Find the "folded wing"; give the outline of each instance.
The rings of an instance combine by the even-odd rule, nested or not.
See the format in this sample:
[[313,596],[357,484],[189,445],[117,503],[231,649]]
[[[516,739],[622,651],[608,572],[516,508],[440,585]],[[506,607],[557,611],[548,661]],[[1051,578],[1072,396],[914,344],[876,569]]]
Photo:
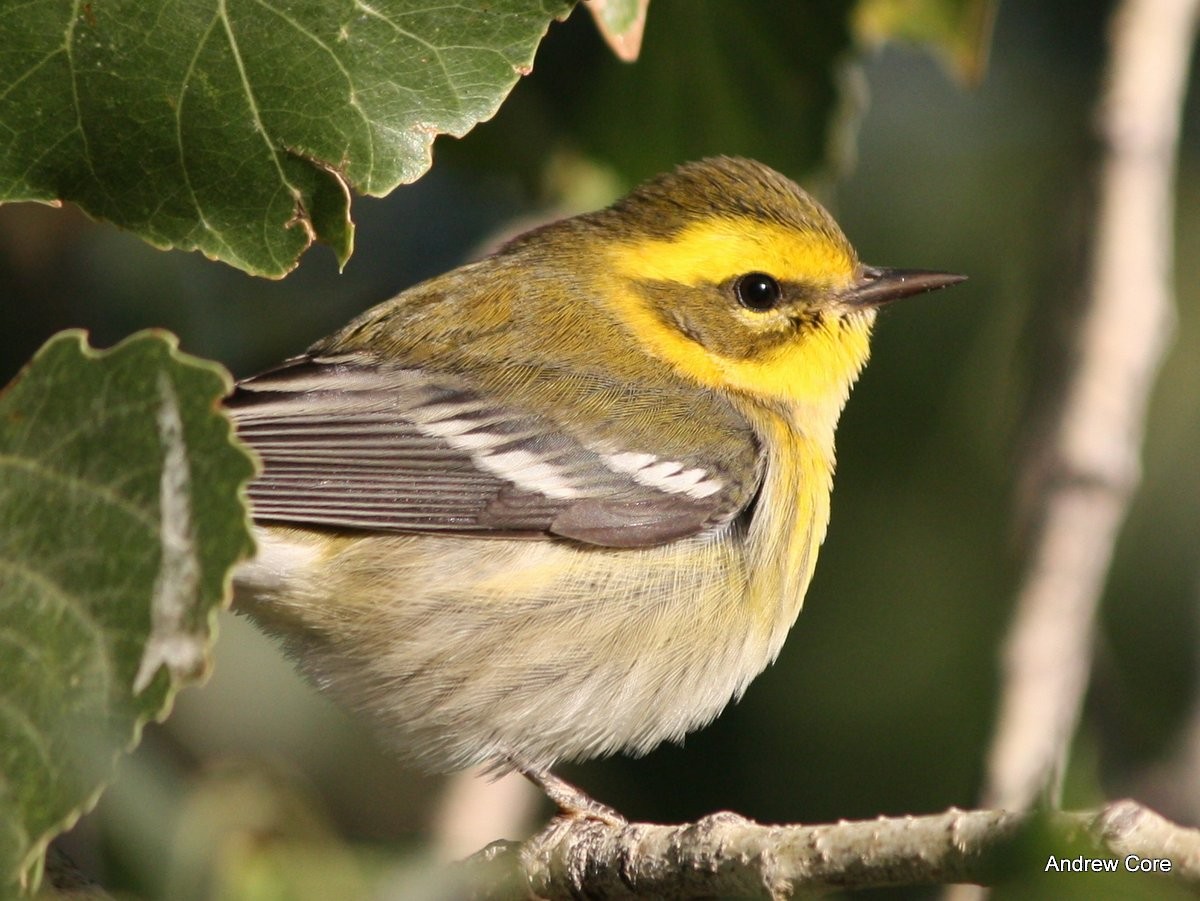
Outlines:
[[644,447],[620,447],[585,440],[538,413],[506,406],[461,376],[412,368],[365,366],[352,357],[304,356],[241,383],[227,403],[240,437],[262,457],[264,472],[249,488],[255,520],[352,529],[537,537],[558,536],[607,547],[647,547],[724,526],[752,501],[758,482],[757,448],[748,431],[736,458],[749,463],[731,466],[729,453],[722,459],[671,459]]

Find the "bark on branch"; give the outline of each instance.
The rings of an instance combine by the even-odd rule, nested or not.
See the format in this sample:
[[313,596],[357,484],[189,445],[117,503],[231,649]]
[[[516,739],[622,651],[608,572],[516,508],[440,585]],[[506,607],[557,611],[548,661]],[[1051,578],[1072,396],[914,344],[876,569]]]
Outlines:
[[[496,843],[472,859],[471,866],[481,868],[489,888],[478,891],[478,898],[603,899],[736,897],[782,899],[840,890],[905,885],[962,883],[991,884],[1005,872],[1001,862],[1033,821],[1030,816],[989,810],[964,811],[953,808],[941,814],[812,825],[766,826],[731,813],[718,813],[691,824],[668,826],[639,823],[614,825],[592,820],[556,820],[526,843]],[[1038,823],[1072,846],[1072,853],[1115,861],[1122,870],[1127,857],[1171,861],[1170,878],[1200,890],[1200,830],[1179,827],[1133,801],[1118,801],[1096,812],[1048,813]]]

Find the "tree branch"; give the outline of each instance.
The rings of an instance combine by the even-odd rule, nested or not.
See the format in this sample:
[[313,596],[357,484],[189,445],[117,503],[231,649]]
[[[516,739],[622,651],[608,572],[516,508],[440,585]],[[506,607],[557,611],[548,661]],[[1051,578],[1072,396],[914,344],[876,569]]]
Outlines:
[[1025,810],[1044,792],[1054,801],[1090,674],[1095,616],[1119,530],[1140,477],[1139,460],[1147,400],[1175,319],[1170,286],[1174,181],[1180,115],[1197,13],[1197,0],[1124,0],[1113,17],[1107,89],[1100,107],[1099,125],[1104,153],[1087,301],[1076,331],[1078,339],[1049,449],[1039,468],[1032,493],[1037,505],[1032,547],[1004,657],[1004,690],[990,757],[984,806]]
[[[739,897],[781,899],[836,890],[964,882],[991,884],[1003,870],[998,864],[1036,818],[991,810],[964,811],[953,808],[943,813],[812,826],[765,826],[731,813],[718,813],[691,824],[670,826],[636,823],[615,826],[597,821],[555,819],[543,832],[523,844],[498,842],[471,860],[490,885],[477,898],[587,899]],[[1072,854],[1116,861],[1115,869],[1126,870],[1126,857],[1171,861],[1170,876],[1188,887],[1200,888],[1200,830],[1179,827],[1133,801],[1120,801],[1097,811],[1077,813],[1052,812],[1035,821],[1072,845]],[[1041,873],[1046,862],[1039,859],[1036,870]]]

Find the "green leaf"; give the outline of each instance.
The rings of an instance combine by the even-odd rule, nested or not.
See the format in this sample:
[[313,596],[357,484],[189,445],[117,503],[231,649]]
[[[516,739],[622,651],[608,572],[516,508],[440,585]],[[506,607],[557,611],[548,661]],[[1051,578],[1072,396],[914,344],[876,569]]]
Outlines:
[[102,3],[0,1],[0,200],[75,201],[90,214],[133,230],[155,246],[196,249],[253,273],[282,277],[314,239],[331,243],[343,264],[353,250],[349,188],[380,197],[429,168],[431,143],[439,132],[460,136],[494,112],[520,75],[529,70],[537,44],[553,18],[565,15],[575,0],[505,0],[449,4],[434,0],[108,0]]
[[639,54],[643,35],[649,0],[587,0],[587,7],[591,13],[603,38],[619,59],[628,62],[636,60]]
[[202,676],[207,667],[213,615],[229,594],[231,567],[253,552],[242,489],[255,470],[251,459],[233,442],[231,426],[217,405],[232,383],[222,368],[179,353],[173,335],[144,332],[103,353],[92,350],[77,330],[54,337],[0,397],[0,896],[17,885],[35,886],[47,842],[94,805],[122,750],[136,745],[144,722],[165,716],[177,688]]
[[860,36],[871,41],[898,39],[927,44],[936,49],[952,73],[965,83],[971,85],[978,84],[985,71],[997,0],[859,0],[855,15],[855,27]]

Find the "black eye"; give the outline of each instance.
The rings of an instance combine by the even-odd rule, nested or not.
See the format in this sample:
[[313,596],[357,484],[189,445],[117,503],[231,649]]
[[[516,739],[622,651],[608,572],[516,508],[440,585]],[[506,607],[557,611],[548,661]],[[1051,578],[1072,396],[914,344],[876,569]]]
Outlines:
[[782,290],[779,284],[772,276],[759,272],[754,272],[742,276],[737,279],[734,286],[735,293],[739,302],[748,309],[759,311],[771,310],[779,302],[782,296]]

